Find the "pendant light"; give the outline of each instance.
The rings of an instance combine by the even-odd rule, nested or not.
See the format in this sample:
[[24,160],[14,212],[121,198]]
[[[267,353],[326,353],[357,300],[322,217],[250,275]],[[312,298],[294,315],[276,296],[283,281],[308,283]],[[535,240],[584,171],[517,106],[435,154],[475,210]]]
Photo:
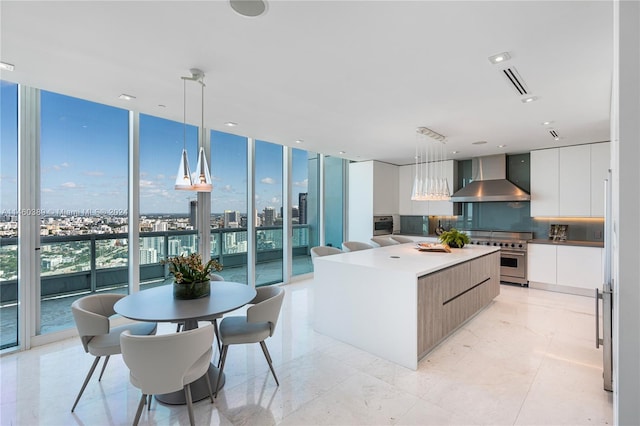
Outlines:
[[[174,188],[177,190],[188,190],[200,192],[211,192],[213,188],[210,172],[204,149],[204,135],[205,131],[204,122],[204,73],[198,69],[190,69],[191,77],[181,77],[183,81],[183,149],[179,167]],[[201,125],[199,131],[199,151],[196,172],[192,175],[189,168],[186,147],[186,80],[198,82],[201,86]]]
[[[425,127],[418,127],[416,131],[415,177],[411,195],[411,200],[417,201],[450,200],[450,193],[448,183],[444,173],[444,167],[443,162],[446,161],[444,136]],[[419,164],[421,149],[424,148],[424,155],[421,159],[423,163]]]
[[209,168],[204,149],[205,136],[204,117],[204,89],[205,85],[203,80],[204,74],[200,71],[200,77],[197,81],[201,84],[201,127],[199,133],[199,138],[200,138],[198,159],[195,173],[192,179],[193,187],[194,190],[200,192],[211,192],[213,188],[212,180],[210,175]]
[[192,190],[191,172],[190,171],[186,147],[186,81],[183,77],[183,148],[177,173],[174,189],[179,190]]

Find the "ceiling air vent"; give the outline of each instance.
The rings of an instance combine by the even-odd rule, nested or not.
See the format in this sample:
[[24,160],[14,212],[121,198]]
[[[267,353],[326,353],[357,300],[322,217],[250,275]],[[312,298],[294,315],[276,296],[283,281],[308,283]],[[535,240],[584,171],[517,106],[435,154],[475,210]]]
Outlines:
[[528,94],[527,88],[522,78],[514,67],[510,67],[502,70],[505,76],[512,85],[517,91],[519,95],[524,95]]
[[558,134],[555,130],[550,130],[550,132],[549,132],[554,139],[555,140],[559,140],[560,138]]

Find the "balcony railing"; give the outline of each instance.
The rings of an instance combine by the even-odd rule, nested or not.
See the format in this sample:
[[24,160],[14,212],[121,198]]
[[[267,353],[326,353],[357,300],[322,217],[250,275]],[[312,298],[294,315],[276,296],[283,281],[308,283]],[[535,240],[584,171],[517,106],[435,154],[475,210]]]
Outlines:
[[[41,238],[41,298],[75,294],[81,292],[90,292],[128,286],[128,233],[115,234],[92,234],[69,236],[45,236]],[[169,256],[197,252],[197,231],[140,232],[140,283],[157,281],[168,277],[168,268],[159,262]],[[211,256],[224,265],[224,271],[235,268],[247,268],[247,228],[211,229]],[[0,304],[16,302],[18,294],[17,277],[17,238],[1,238],[0,243],[0,260],[4,275],[0,277]],[[261,227],[256,230],[257,250],[256,256],[258,264],[282,260],[282,227]],[[309,257],[309,225],[294,225],[292,243],[294,257]]]

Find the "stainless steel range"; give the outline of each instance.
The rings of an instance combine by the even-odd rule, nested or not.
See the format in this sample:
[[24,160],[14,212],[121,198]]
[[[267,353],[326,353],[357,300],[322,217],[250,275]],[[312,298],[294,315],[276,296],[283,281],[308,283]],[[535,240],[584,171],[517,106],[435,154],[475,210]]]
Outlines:
[[501,266],[500,269],[500,280],[504,282],[521,284],[523,286],[528,285],[527,270],[527,243],[534,235],[530,232],[487,231],[469,231],[468,234],[471,240],[470,244],[492,246],[500,247]]

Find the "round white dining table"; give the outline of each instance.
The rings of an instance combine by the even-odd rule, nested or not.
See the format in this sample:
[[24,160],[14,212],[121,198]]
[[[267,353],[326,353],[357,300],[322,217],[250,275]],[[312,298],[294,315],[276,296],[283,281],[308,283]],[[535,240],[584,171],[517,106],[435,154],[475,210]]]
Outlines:
[[[173,299],[173,284],[160,286],[134,293],[123,298],[114,305],[115,312],[127,318],[139,321],[154,322],[184,322],[184,330],[198,328],[198,320],[204,320],[210,317],[232,311],[250,302],[256,295],[256,290],[246,284],[226,281],[211,281],[211,290],[209,296],[197,299],[185,300]],[[191,384],[192,398],[194,402],[208,397],[208,391],[204,377]],[[168,404],[186,404],[184,392],[179,391],[155,396],[158,401]],[[208,372],[212,384],[219,382],[219,390],[224,384],[224,374],[218,381],[219,369],[211,363]]]

